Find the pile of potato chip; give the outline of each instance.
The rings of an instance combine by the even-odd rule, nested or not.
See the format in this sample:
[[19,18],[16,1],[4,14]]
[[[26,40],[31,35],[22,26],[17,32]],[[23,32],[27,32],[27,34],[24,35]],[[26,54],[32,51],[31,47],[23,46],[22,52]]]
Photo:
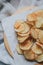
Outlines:
[[28,60],[33,60],[31,61],[36,60],[38,62],[43,62],[43,10],[41,10],[36,12],[35,12],[28,15],[27,16],[26,21],[21,20],[17,20],[15,23],[14,27],[17,34],[17,37],[19,44],[18,43],[16,48],[18,53],[24,55],[24,57]]

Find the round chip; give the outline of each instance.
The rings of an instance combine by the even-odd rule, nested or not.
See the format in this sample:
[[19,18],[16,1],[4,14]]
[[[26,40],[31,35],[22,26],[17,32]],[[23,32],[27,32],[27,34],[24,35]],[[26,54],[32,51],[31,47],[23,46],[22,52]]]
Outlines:
[[23,26],[24,24],[24,30],[21,32],[19,33],[26,33],[30,31],[30,26],[26,23],[24,21]]
[[20,44],[20,49],[25,50],[29,50],[33,44],[33,42],[29,40],[26,40],[24,43]]
[[18,39],[19,43],[23,43],[29,36],[21,37],[23,36],[18,36]]
[[41,43],[43,43],[43,31],[41,30],[40,29],[39,35],[40,36],[38,36]]
[[23,51],[20,49],[19,44],[17,44],[16,49],[18,53],[19,54],[23,54]]
[[28,51],[24,51],[24,57],[28,60],[34,60],[35,59],[35,55],[33,51],[31,50],[26,50]]
[[37,62],[43,62],[43,54],[39,55],[36,59]]
[[23,22],[23,20],[17,20],[14,25],[14,29],[15,27],[17,29]]
[[30,14],[27,15],[27,20],[30,21],[36,21],[37,15],[34,13]]
[[35,24],[36,28],[43,28],[43,17],[38,17],[36,23]]
[[34,44],[32,48],[32,51],[36,54],[42,54],[42,48],[35,43]]
[[39,31],[40,30],[32,28],[30,32],[32,37],[35,39],[39,38],[38,37]]

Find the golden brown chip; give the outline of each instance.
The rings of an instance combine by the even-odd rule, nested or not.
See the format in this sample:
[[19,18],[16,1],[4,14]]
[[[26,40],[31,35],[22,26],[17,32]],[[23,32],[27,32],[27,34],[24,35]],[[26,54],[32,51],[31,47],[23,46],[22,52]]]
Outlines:
[[32,37],[35,39],[39,38],[38,37],[39,31],[40,30],[32,28],[30,32]]
[[33,44],[33,42],[29,40],[26,40],[24,43],[20,44],[20,48],[23,50],[29,50]]
[[36,21],[36,19],[37,15],[34,13],[30,14],[27,15],[27,20],[30,21]]
[[40,55],[36,58],[37,63],[38,62],[42,62],[43,60],[43,54],[42,54]]
[[38,17],[35,25],[37,29],[38,28],[43,28],[43,17]]
[[21,32],[24,30],[24,25],[22,24],[16,29],[15,27],[15,31],[20,33]]
[[17,20],[14,25],[14,29],[15,27],[16,29],[24,22],[21,20]]
[[39,42],[35,43],[38,45],[43,49],[43,44]]
[[28,33],[16,33],[20,36],[29,36],[30,32],[26,32]]
[[30,31],[30,28],[28,24],[24,22],[23,24],[24,26],[24,30],[21,32],[19,33],[26,33]]
[[42,54],[42,48],[35,43],[34,44],[32,47],[32,51],[36,54]]
[[19,54],[23,54],[23,51],[20,49],[19,44],[17,44],[16,49],[18,53]]
[[24,57],[28,60],[34,60],[35,59],[35,55],[33,51],[31,50],[26,50],[28,51],[24,51]]
[[23,43],[29,36],[21,37],[23,36],[18,36],[18,39],[19,43]]
[[43,43],[43,31],[41,30],[40,29],[39,36],[38,37],[41,43]]

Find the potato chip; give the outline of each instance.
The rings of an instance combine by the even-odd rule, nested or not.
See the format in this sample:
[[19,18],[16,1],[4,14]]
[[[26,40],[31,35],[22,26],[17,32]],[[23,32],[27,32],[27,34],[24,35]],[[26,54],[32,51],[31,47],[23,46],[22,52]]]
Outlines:
[[22,24],[16,29],[15,27],[15,31],[18,32],[22,32],[24,29],[24,25]]
[[37,29],[38,28],[43,28],[43,17],[38,17],[35,25]]
[[17,20],[14,25],[14,29],[15,27],[17,29],[23,22],[23,20]]
[[34,13],[30,14],[27,15],[27,20],[30,21],[36,21],[37,15]]
[[43,49],[43,44],[39,42],[35,43],[38,45]]
[[34,44],[32,48],[32,51],[36,54],[42,54],[42,48],[35,43]]
[[30,28],[28,24],[24,22],[23,24],[24,26],[24,30],[21,32],[19,33],[26,33],[30,31]]
[[36,58],[37,63],[38,62],[42,62],[43,60],[43,54],[42,54],[40,55]]
[[39,38],[38,37],[39,31],[40,30],[32,28],[30,32],[32,37],[35,39]]
[[24,51],[24,57],[28,60],[34,60],[35,59],[35,55],[33,51],[31,50],[26,50],[28,51]]
[[29,36],[21,37],[23,36],[18,36],[18,39],[19,43],[23,43],[28,37]]
[[28,33],[16,33],[20,36],[29,36],[30,32],[26,32]]
[[43,31],[41,30],[40,29],[39,36],[38,37],[41,43],[43,43]]
[[17,44],[16,49],[18,53],[19,54],[23,54],[23,51],[20,49],[19,44]]
[[21,44],[20,43],[20,48],[23,50],[29,50],[33,44],[33,42],[29,40],[26,40],[26,41]]

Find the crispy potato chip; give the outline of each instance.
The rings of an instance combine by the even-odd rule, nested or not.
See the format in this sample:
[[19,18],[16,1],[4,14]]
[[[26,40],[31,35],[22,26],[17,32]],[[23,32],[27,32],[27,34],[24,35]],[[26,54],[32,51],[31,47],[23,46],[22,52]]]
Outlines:
[[23,51],[20,49],[19,44],[17,44],[16,49],[18,53],[19,54],[23,54]]
[[28,60],[34,60],[35,59],[35,55],[33,51],[31,50],[26,50],[28,51],[24,51],[24,57]]
[[36,23],[35,24],[36,28],[43,28],[43,17],[38,17]]
[[24,29],[24,25],[22,24],[16,29],[15,27],[15,31],[18,32],[22,32]]
[[23,36],[18,36],[18,39],[19,43],[23,43],[29,36],[21,37]]
[[37,15],[34,13],[30,14],[27,15],[27,20],[30,21],[36,21]]
[[23,24],[24,26],[24,30],[21,32],[19,33],[26,33],[30,31],[30,28],[28,24],[24,22]]
[[29,50],[33,44],[33,42],[29,40],[26,40],[26,41],[21,44],[20,43],[20,48],[23,50]]
[[40,30],[32,28],[30,32],[32,37],[35,39],[39,38],[38,37],[39,31]]
[[34,44],[32,48],[32,51],[36,54],[42,54],[42,48],[35,43]]
[[28,33],[16,33],[20,36],[29,36],[30,32],[26,32]]
[[36,58],[37,63],[38,62],[42,62],[43,60],[43,54],[42,54],[40,55]]
[[43,44],[39,42],[35,43],[38,45],[43,49]]
[[41,30],[40,29],[39,36],[38,37],[41,43],[43,43],[43,31]]
[[23,20],[17,20],[14,25],[14,29],[15,27],[17,29],[22,23],[23,25]]

